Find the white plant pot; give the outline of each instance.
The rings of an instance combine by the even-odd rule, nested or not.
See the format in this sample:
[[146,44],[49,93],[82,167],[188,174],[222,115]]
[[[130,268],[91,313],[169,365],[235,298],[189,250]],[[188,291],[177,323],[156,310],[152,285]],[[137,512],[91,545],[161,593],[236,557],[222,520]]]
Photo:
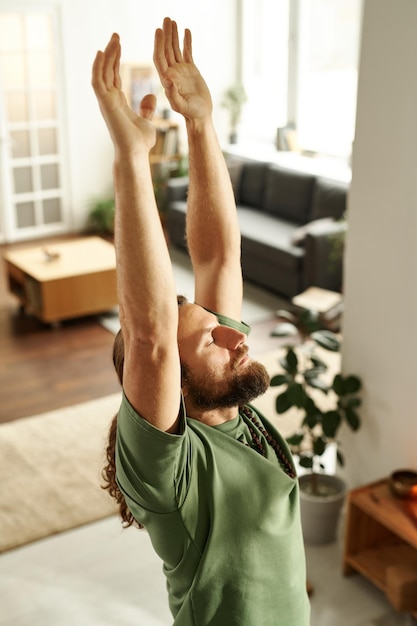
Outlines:
[[323,544],[330,543],[336,540],[340,514],[344,502],[346,491],[346,485],[344,481],[338,477],[325,474],[320,474],[316,476],[319,483],[325,491],[329,491],[328,495],[316,495],[305,490],[306,486],[311,480],[311,476],[307,474],[299,477],[300,489],[300,502],[301,518],[304,540],[305,544]]

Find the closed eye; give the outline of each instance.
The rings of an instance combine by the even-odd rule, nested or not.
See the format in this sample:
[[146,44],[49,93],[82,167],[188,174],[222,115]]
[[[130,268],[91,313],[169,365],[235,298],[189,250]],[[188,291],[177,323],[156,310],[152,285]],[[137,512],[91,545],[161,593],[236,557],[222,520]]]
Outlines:
[[207,347],[215,343],[215,338],[213,332],[216,327],[217,329],[217,324],[216,326],[212,326],[208,328],[204,329],[203,334],[207,336],[207,340],[203,344]]

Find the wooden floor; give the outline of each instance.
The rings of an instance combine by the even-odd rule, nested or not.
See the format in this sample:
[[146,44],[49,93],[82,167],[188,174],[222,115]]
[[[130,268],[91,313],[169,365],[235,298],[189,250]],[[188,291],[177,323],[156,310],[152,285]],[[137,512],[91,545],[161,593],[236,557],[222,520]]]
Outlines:
[[85,318],[64,322],[57,329],[42,323],[21,311],[17,299],[8,292],[2,253],[7,248],[4,246],[0,248],[0,423],[44,412],[112,394],[120,390],[112,362],[113,335],[98,324],[95,317]]

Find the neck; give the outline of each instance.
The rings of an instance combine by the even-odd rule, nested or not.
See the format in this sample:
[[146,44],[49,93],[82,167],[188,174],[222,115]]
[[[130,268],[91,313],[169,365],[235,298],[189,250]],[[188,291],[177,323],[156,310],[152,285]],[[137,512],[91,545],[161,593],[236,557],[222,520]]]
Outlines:
[[186,412],[188,416],[209,426],[216,426],[236,418],[238,414],[238,406],[227,408],[207,410],[199,410],[194,407],[188,407],[186,402]]

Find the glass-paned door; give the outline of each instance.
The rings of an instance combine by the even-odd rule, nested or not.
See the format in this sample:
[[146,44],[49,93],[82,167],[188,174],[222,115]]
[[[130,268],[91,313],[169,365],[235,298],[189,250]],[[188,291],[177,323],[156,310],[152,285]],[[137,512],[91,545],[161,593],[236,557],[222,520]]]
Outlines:
[[56,16],[52,10],[41,11],[0,12],[0,169],[1,181],[0,204],[0,224],[2,240],[9,242],[42,236],[67,230],[67,217],[65,209],[65,178],[61,89],[58,80],[60,73]]

